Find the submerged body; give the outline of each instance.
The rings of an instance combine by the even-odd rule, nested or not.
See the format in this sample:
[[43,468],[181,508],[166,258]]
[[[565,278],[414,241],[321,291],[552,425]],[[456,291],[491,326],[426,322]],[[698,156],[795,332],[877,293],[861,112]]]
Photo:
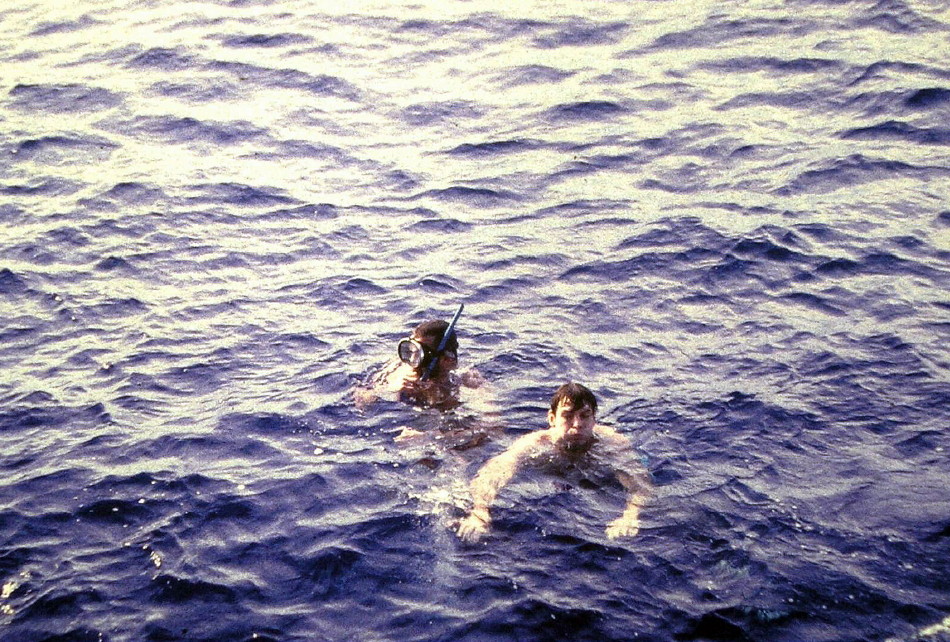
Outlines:
[[354,402],[359,409],[363,410],[379,399],[402,402],[414,406],[445,411],[453,410],[462,404],[466,392],[484,388],[485,380],[477,371],[471,370],[461,373],[454,372],[457,365],[457,358],[453,354],[443,357],[435,375],[424,379],[419,370],[397,360],[393,360],[374,376],[368,386],[358,388],[354,393]]
[[520,470],[529,467],[559,474],[580,473],[583,478],[595,483],[611,472],[629,493],[621,515],[607,525],[605,533],[610,538],[636,535],[639,530],[639,510],[648,500],[652,490],[650,477],[629,440],[609,426],[596,425],[596,401],[590,391],[577,384],[567,384],[555,393],[548,416],[548,428],[521,436],[505,451],[489,460],[479,471],[471,483],[472,509],[458,526],[458,535],[465,541],[477,541],[489,530],[491,523],[490,507],[500,491]]
[[[452,449],[460,450],[482,443],[488,438],[488,433],[497,427],[497,411],[484,378],[474,369],[458,373],[458,340],[453,328],[461,310],[461,306],[451,324],[441,320],[425,322],[416,327],[408,337],[400,341],[397,347],[397,358],[390,361],[365,385],[354,390],[354,404],[363,411],[379,399],[398,402],[420,409],[435,410],[447,417],[464,406],[465,414],[478,418],[461,428],[457,427],[455,421],[440,422],[448,427],[439,430],[436,439],[451,444]],[[424,435],[426,431],[410,426],[404,426],[395,440],[403,441]]]
[[458,376],[455,372],[458,366],[458,340],[454,327],[464,306],[460,305],[451,323],[440,320],[425,321],[414,328],[410,336],[400,341],[397,346],[397,358],[391,361],[364,386],[356,389],[354,393],[354,402],[361,411],[381,397],[421,407],[427,407],[445,411],[452,410],[460,404],[459,392],[462,387],[479,387],[483,381],[479,375],[468,372]]

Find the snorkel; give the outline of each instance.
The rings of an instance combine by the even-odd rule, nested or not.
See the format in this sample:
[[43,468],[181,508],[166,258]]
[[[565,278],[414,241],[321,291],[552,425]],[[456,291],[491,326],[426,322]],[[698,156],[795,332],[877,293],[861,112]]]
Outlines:
[[426,369],[420,378],[420,381],[425,381],[431,376],[450,338],[454,331],[454,328],[464,308],[464,302],[460,304],[451,321],[446,329],[438,346]]

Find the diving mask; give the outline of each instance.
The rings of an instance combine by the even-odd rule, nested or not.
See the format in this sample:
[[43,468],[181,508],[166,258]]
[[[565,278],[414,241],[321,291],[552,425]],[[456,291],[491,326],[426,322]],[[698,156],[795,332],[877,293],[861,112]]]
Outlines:
[[418,368],[424,363],[428,363],[434,355],[435,351],[413,338],[408,338],[400,341],[397,347],[397,353],[400,360],[413,368]]

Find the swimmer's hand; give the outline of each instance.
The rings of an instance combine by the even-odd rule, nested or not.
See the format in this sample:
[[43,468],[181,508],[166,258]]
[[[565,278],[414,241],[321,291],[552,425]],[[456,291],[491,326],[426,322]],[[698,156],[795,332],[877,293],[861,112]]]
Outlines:
[[462,385],[469,388],[478,388],[483,386],[486,382],[485,378],[476,370],[468,370],[461,374],[460,380]]
[[639,520],[636,518],[631,519],[622,515],[608,524],[605,532],[608,539],[615,539],[623,537],[634,537],[639,531]]
[[425,434],[424,432],[411,428],[407,426],[403,426],[400,433],[394,439],[394,441],[399,442],[408,441],[414,438],[422,436]]
[[479,540],[486,534],[490,527],[491,523],[491,518],[486,510],[481,510],[475,509],[468,516],[461,520],[456,531],[458,535],[464,542],[473,543]]

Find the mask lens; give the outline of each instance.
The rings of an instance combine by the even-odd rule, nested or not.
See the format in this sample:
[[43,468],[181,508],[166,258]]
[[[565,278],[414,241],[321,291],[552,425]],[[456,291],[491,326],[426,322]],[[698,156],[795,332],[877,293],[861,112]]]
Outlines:
[[405,363],[414,368],[418,368],[423,361],[425,356],[424,347],[416,341],[409,339],[405,339],[400,341],[397,347],[397,352],[400,360]]

